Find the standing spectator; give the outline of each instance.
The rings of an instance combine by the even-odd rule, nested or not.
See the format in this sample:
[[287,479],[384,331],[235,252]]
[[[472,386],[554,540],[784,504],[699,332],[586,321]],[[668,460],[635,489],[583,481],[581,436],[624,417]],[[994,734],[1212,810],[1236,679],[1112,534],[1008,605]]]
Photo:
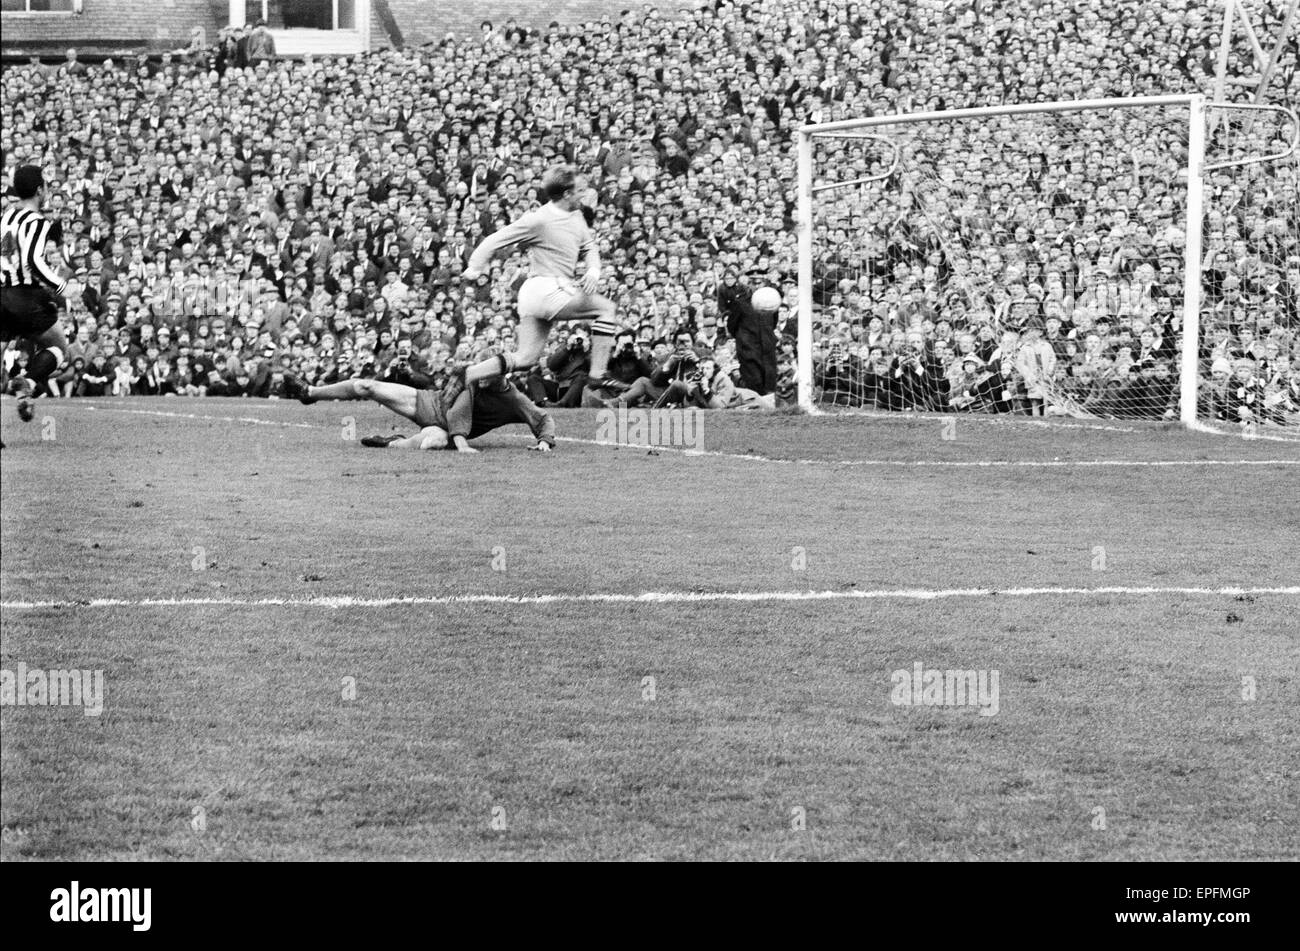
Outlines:
[[269,30],[265,20],[259,20],[255,28],[248,38],[247,43],[247,61],[249,66],[255,67],[264,62],[268,63],[276,59],[276,49],[274,39]]
[[1052,345],[1043,338],[1043,323],[1034,317],[1024,328],[1023,337],[1015,356],[1015,366],[1024,384],[1029,416],[1043,416],[1049,385],[1055,375],[1057,359]]
[[84,75],[88,68],[78,60],[77,50],[74,48],[68,48],[65,53],[65,61],[61,68],[70,76],[77,76]]

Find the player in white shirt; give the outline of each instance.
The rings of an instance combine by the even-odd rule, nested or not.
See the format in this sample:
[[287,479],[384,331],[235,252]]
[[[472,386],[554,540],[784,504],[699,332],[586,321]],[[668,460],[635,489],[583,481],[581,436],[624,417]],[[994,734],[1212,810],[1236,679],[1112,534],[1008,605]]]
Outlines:
[[[531,275],[519,289],[517,305],[519,316],[516,350],[470,366],[452,380],[449,391],[523,370],[539,362],[552,322],[590,320],[592,335],[591,381],[601,381],[605,375],[616,328],[614,303],[596,292],[601,275],[599,254],[594,236],[582,212],[579,196],[586,190],[585,178],[570,166],[556,166],[544,173],[541,186],[548,203],[484,239],[473,252],[462,279],[473,280],[483,274],[494,254],[517,245],[527,249]],[[578,277],[579,261],[585,262],[585,271]]]

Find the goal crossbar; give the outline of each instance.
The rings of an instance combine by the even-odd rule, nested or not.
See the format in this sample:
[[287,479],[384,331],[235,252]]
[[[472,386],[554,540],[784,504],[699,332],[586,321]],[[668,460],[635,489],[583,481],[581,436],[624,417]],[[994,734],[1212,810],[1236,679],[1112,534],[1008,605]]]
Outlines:
[[800,134],[814,135],[840,132],[851,129],[882,125],[892,125],[1022,114],[1041,114],[1123,108],[1140,108],[1166,106],[1189,105],[1197,100],[1204,102],[1206,97],[1199,94],[1171,94],[1158,96],[1063,101],[1051,103],[1028,103],[925,112],[883,115],[831,122],[804,125],[798,130]]

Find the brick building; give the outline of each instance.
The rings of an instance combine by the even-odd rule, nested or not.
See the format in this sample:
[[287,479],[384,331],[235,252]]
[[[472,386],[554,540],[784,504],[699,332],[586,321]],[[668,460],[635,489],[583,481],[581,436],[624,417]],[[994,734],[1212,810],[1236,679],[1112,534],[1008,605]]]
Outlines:
[[[64,48],[75,47],[87,57],[158,51],[186,46],[191,28],[199,25],[213,39],[218,25],[218,6],[211,0],[85,0],[1,0],[0,5],[0,52],[7,58],[61,55]],[[229,5],[222,0],[221,7]]]
[[488,20],[499,26],[511,17],[521,26],[542,28],[554,20],[565,25],[595,21],[608,14],[615,22],[623,10],[639,11],[652,5],[663,13],[675,10],[696,8],[699,0],[657,0],[652,4],[631,0],[468,0],[387,0],[386,4],[399,24],[405,42],[416,45],[440,39],[450,31],[462,36],[477,34],[482,20]]
[[[266,19],[282,55],[354,53],[367,49],[421,44],[443,38],[449,31],[461,36],[478,34],[480,21],[487,19],[498,25],[513,17],[522,26],[543,27],[552,20],[568,24],[590,21],[608,15],[616,19],[625,8],[640,12],[648,5],[625,0],[344,0],[0,0],[0,56],[13,60],[36,56],[61,58],[65,48],[76,47],[83,59],[174,50],[187,45],[193,28],[200,27],[210,43],[221,27]],[[662,11],[694,7],[697,0],[659,0],[653,5]]]
[[267,19],[277,42],[277,50],[288,56],[310,52],[354,53],[391,42],[372,0],[2,0],[0,53],[9,58],[34,55],[57,56],[68,46],[76,47],[84,58],[179,49],[188,44],[192,28],[201,28],[209,42],[214,42],[220,27]]

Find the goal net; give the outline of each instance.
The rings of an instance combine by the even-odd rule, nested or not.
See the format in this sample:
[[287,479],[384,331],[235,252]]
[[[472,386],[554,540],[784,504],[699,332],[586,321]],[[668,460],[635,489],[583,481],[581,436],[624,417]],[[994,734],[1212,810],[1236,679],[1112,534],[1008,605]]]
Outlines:
[[1197,95],[1051,103],[872,118],[810,126],[800,132],[800,404],[809,409],[987,413],[1172,421],[1230,431],[1295,433],[1300,430],[1300,240],[1296,116],[1283,108],[1209,104]]

